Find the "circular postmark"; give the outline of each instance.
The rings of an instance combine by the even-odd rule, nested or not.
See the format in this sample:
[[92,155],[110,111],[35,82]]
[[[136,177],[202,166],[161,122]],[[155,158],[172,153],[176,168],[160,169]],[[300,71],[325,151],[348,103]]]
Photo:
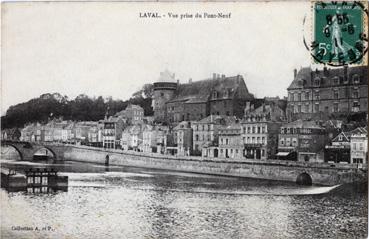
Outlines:
[[366,64],[368,47],[368,17],[367,2],[350,1],[348,2],[344,1],[338,2],[334,1],[330,2],[314,1],[312,4],[312,30],[311,44],[308,46],[304,40],[305,45],[310,52],[313,62],[319,64],[323,64],[333,66],[340,66],[352,64],[361,65]]

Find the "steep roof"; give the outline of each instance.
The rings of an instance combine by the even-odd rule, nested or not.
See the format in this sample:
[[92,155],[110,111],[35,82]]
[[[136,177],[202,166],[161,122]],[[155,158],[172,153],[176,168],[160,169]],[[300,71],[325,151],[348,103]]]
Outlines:
[[349,142],[351,137],[351,136],[361,134],[367,134],[367,129],[363,127],[359,127],[355,129],[347,132],[342,132],[333,139],[331,140],[334,141],[339,141],[336,139],[338,139],[340,135],[344,138],[346,142]]
[[[340,84],[342,84],[345,73],[345,67],[336,68],[332,68],[319,70],[313,70],[309,67],[304,67],[299,70],[295,78],[292,82],[288,88],[288,90],[293,89],[308,88],[313,86],[313,80],[316,78],[322,79],[321,80],[320,86],[334,86],[334,82],[331,80],[338,75]],[[352,76],[357,74],[360,78],[360,84],[368,84],[368,70],[367,66],[356,66],[354,67],[347,67],[347,77],[348,83],[352,83],[353,79]]]
[[[348,142],[350,141],[350,137],[351,135],[346,133],[349,133],[347,132],[341,132],[341,133],[336,136],[336,137],[332,139],[332,142],[336,142],[336,141],[340,142],[344,141],[342,142]],[[339,140],[340,136],[341,136],[343,140]]]
[[[220,97],[226,98],[230,98],[230,99],[234,97],[239,87],[244,87],[245,91],[245,95],[240,96],[240,98],[249,98],[253,96],[248,91],[242,76],[238,75],[239,76],[226,77],[211,79],[207,79],[186,84],[180,84],[176,90],[175,97],[168,102],[175,102],[184,101],[187,103],[199,103],[208,101],[210,99],[212,92],[217,91]],[[224,90],[227,90],[227,97],[223,97]]]

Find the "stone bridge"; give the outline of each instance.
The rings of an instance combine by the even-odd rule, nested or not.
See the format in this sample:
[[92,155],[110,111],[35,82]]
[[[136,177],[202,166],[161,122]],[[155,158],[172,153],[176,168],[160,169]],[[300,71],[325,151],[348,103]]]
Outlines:
[[5,141],[1,140],[1,146],[9,146],[14,148],[19,154],[21,160],[30,161],[32,161],[34,156],[36,152],[42,149],[46,149],[50,151],[54,160],[62,160],[64,155],[65,150],[69,147],[67,146],[62,144],[58,144],[41,142],[34,142],[12,141]]

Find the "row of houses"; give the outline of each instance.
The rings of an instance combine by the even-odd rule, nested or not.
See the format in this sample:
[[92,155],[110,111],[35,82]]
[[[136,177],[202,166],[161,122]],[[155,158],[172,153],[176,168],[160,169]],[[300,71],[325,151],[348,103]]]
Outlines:
[[292,122],[287,122],[284,111],[275,100],[264,100],[260,106],[255,108],[253,104],[247,103],[244,112],[244,116],[241,120],[235,116],[217,115],[210,115],[200,120],[192,121],[182,121],[175,126],[160,124],[154,124],[153,120],[143,117],[143,109],[138,106],[132,106],[128,108],[138,110],[130,115],[135,118],[129,118],[125,112],[120,112],[115,115],[96,122],[89,121],[85,122],[77,122],[57,120],[53,120],[44,125],[37,123],[27,125],[17,133],[17,130],[2,130],[2,139],[13,139],[18,137],[20,141],[31,141],[56,142],[74,144],[82,144],[91,146],[154,153],[169,154],[183,156],[200,156],[204,158],[220,158],[266,160],[271,159],[317,162],[354,163],[367,164],[367,127],[349,127],[338,120],[322,122],[317,121],[300,119]]
[[213,74],[212,78],[194,82],[190,79],[188,83],[182,84],[175,80],[175,75],[167,71],[161,73],[160,78],[153,85],[153,117],[144,117],[144,111],[140,106],[130,105],[124,110],[97,122],[74,122],[54,120],[45,125],[34,124],[26,126],[21,132],[21,139],[25,141],[54,141],[68,143],[84,144],[107,148],[178,155],[191,155],[204,157],[243,158],[259,160],[276,159],[321,162],[367,163],[367,139],[366,126],[344,124],[339,120],[333,120],[359,113],[367,113],[367,70],[362,67],[344,67],[336,69],[313,70],[309,67],[294,71],[294,78],[288,89],[288,98],[283,99],[267,97],[263,99],[256,99],[248,90],[242,76],[225,77],[225,75]]
[[95,146],[99,146],[103,139],[102,132],[102,125],[98,122],[87,121],[85,122],[78,122],[57,120],[53,120],[43,125],[39,123],[32,123],[27,125],[22,129],[20,131],[20,135],[19,140],[23,141],[36,142],[56,142],[74,144],[87,144]]
[[[283,109],[274,101],[265,101],[262,105],[256,108],[251,105],[247,104],[244,113],[244,117],[240,119],[234,116],[211,115],[200,120],[194,121],[182,121],[175,126],[146,124],[144,123],[127,126],[122,132],[121,138],[116,140],[115,147],[125,150],[132,150],[153,153],[169,154],[183,156],[191,155],[204,157],[219,158],[251,159],[258,160],[277,159],[299,161],[347,163],[367,163],[367,132],[365,127],[358,127],[346,125],[337,120],[332,120],[324,122],[300,119],[292,122],[287,122]],[[343,153],[336,149],[342,147],[343,143],[338,141],[342,138],[346,139]],[[341,145],[336,147],[337,143]]]

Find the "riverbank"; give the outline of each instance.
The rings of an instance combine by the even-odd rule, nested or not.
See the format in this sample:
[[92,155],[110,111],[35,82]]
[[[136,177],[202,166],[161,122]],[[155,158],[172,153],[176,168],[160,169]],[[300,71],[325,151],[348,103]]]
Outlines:
[[313,184],[329,186],[367,180],[366,171],[364,170],[355,168],[351,165],[328,164],[322,163],[296,162],[290,162],[275,160],[259,161],[226,159],[218,158],[208,158],[165,155],[152,153],[139,153],[139,152],[97,148],[83,146],[67,145],[62,158],[67,160],[103,164],[107,162],[111,165],[130,166],[148,168],[154,168],[195,173],[252,178],[285,181],[296,182],[297,178],[302,174],[306,174],[310,177]]

